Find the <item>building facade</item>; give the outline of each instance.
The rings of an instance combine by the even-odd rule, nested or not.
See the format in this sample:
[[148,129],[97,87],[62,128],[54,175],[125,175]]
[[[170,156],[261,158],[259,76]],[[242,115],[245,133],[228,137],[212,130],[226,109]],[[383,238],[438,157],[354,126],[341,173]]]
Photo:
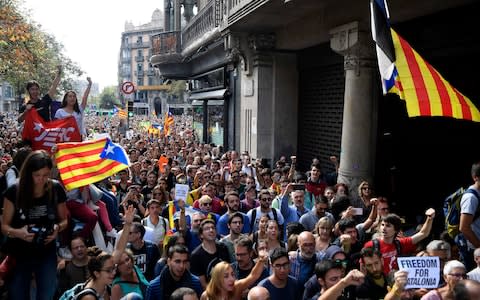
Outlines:
[[135,94],[127,95],[120,94],[120,99],[124,108],[127,101],[127,97],[133,97],[134,103],[134,114],[150,115],[154,114],[159,115],[166,111],[167,103],[167,97],[165,92],[168,88],[162,81],[151,64],[149,63],[149,59],[152,55],[151,44],[151,36],[163,32],[164,19],[162,11],[157,9],[153,12],[151,22],[137,26],[135,26],[130,22],[125,22],[125,30],[121,36],[121,43],[118,68],[119,86],[126,82],[133,82],[136,88]]
[[[341,0],[207,0],[200,1],[170,0],[165,2],[167,31],[153,37],[151,63],[164,78],[185,79],[190,82],[190,98],[199,108],[194,116],[203,123],[198,131],[205,142],[211,142],[211,119],[219,109],[210,114],[210,106],[221,106],[223,142],[226,148],[250,152],[253,157],[269,158],[272,162],[281,155],[297,154],[300,168],[306,171],[313,157],[319,157],[325,171],[332,171],[328,156],[335,155],[340,158],[338,181],[349,184],[354,194],[360,181],[368,180],[378,187],[376,195],[387,195],[408,211],[408,203],[439,203],[456,185],[469,183],[469,169],[472,162],[480,159],[478,139],[471,138],[479,128],[477,123],[438,118],[407,119],[404,102],[392,96],[382,96],[374,45],[370,30],[369,1]],[[478,1],[467,0],[423,1],[388,1],[393,27],[455,86],[480,107],[474,72],[479,64],[475,58],[480,54],[480,39],[473,28],[474,12],[480,9]],[[192,18],[188,9],[193,2],[197,12]],[[446,191],[435,188],[439,183]],[[181,16],[182,7],[188,14]],[[432,175],[442,173],[441,179]]]
[[2,81],[0,79],[0,112],[16,111],[18,108],[18,102],[16,102],[14,89],[8,82]]

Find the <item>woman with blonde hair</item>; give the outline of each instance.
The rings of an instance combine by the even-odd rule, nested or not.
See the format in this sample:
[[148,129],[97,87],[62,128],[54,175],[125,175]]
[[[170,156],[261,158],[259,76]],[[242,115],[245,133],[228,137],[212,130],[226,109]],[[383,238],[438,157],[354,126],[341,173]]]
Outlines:
[[266,251],[260,252],[259,258],[249,275],[245,279],[237,280],[234,270],[228,262],[219,262],[211,271],[211,279],[201,297],[200,300],[238,300],[242,299],[242,293],[257,280],[259,279],[264,269],[265,263],[267,259]]
[[319,219],[319,220],[316,224],[314,231],[314,233],[316,245],[315,247],[317,252],[325,252],[325,251],[331,244],[333,240],[332,239],[333,225],[334,225],[332,221],[329,217],[323,217]]

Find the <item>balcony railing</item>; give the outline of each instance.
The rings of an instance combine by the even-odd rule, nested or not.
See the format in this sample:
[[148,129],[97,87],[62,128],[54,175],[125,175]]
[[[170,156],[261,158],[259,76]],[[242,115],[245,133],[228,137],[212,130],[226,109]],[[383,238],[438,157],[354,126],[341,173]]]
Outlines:
[[130,45],[132,49],[139,48],[149,48],[150,46],[150,42],[148,41],[144,41],[140,42],[135,42],[130,44]]
[[135,59],[136,62],[143,62],[144,61],[144,57],[142,56],[136,56]]
[[144,71],[135,70],[137,71],[134,72],[135,76],[139,77],[143,77],[144,75]]
[[196,15],[192,19],[186,26],[182,31],[182,38],[183,50],[194,41],[209,31],[219,26],[222,18],[223,0],[210,0],[208,4]]
[[227,20],[226,25],[228,26],[236,22],[256,9],[262,5],[269,0],[226,0],[226,10]]
[[152,54],[155,55],[178,54],[181,53],[181,31],[172,31],[170,32],[163,32],[159,34],[152,36]]

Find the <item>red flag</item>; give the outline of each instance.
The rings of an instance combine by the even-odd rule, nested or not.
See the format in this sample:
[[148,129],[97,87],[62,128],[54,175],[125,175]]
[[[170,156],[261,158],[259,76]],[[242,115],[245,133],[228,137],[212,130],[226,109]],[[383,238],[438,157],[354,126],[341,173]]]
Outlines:
[[52,148],[56,143],[65,142],[81,142],[81,135],[77,126],[75,118],[72,116],[62,119],[47,122],[43,120],[35,109],[30,109],[26,116],[22,135],[22,139],[30,141],[33,150],[38,150],[42,149],[50,152]]

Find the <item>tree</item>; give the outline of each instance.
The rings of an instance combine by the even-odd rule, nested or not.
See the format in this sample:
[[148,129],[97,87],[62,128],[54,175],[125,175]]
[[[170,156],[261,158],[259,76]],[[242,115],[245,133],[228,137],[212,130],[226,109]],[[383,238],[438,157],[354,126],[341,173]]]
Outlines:
[[62,78],[61,90],[71,89],[72,78],[81,76],[83,72],[73,61],[63,55],[64,46],[57,41],[55,37],[41,30],[40,26],[30,21],[20,12],[19,3],[17,0],[0,0],[0,77],[10,83],[16,90],[16,94],[20,95],[25,92],[25,86],[26,82],[33,79],[39,82],[43,94],[49,88],[54,76],[57,65],[62,65],[64,72]]
[[113,109],[114,106],[121,106],[120,101],[118,101],[116,95],[116,91],[117,87],[115,86],[110,86],[104,88],[100,95],[100,108],[105,109]]

